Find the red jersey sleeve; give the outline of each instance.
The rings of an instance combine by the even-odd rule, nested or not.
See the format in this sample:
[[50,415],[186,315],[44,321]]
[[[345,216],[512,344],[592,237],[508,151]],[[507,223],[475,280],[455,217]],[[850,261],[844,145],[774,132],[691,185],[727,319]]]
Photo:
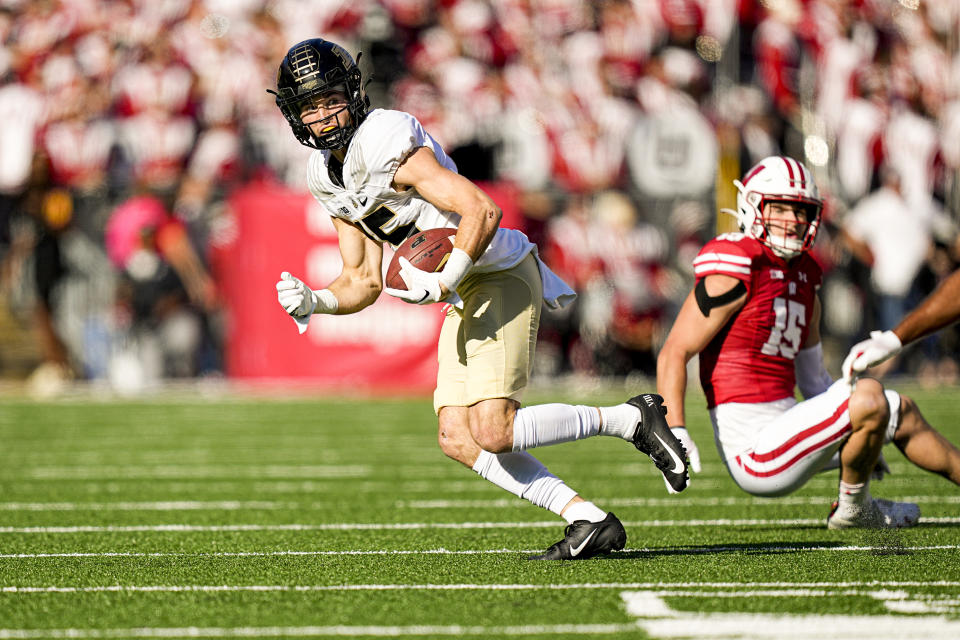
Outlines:
[[693,262],[695,278],[699,280],[709,275],[718,274],[730,276],[742,280],[749,290],[751,285],[751,265],[756,251],[742,234],[724,234],[709,241],[701,250]]

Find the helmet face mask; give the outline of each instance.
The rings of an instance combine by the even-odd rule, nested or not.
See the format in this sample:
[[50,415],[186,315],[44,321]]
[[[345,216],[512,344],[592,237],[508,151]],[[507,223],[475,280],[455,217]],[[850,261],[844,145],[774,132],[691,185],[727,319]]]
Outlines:
[[[290,108],[312,135],[319,148],[334,149],[346,146],[355,128],[350,111],[345,89],[341,87],[321,94],[312,94],[292,104]],[[314,133],[315,125],[319,127],[320,134]]]
[[[763,159],[746,174],[742,183],[738,180],[733,181],[738,190],[738,209],[735,213],[742,232],[762,242],[781,258],[790,259],[813,247],[819,227],[822,201],[809,170],[795,159],[779,156]],[[786,204],[796,215],[787,216],[770,216],[770,204]],[[792,229],[792,234],[786,231],[788,220]]]
[[[366,116],[370,101],[363,90],[360,69],[346,50],[335,43],[317,38],[298,43],[289,50],[280,65],[277,76],[277,91],[268,91],[275,95],[276,103],[299,141],[306,146],[318,149],[338,149],[346,146],[356,129]],[[305,124],[301,116],[311,108],[315,109],[324,96],[340,91],[347,99],[343,109],[329,116],[312,118]],[[315,135],[309,126],[322,121],[333,124],[333,128],[319,136]],[[350,117],[342,113],[345,108]]]

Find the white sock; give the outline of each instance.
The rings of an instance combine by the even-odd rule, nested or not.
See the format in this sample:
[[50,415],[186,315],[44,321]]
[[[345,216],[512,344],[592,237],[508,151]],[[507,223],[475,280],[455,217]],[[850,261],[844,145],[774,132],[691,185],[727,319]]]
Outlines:
[[559,515],[563,509],[577,494],[561,480],[549,472],[546,467],[530,454],[525,452],[495,454],[482,450],[472,468],[482,477],[496,485],[536,505],[547,509]]
[[869,482],[853,484],[849,484],[841,480],[839,484],[838,501],[838,508],[853,506],[861,506],[870,499]]
[[602,418],[601,435],[616,436],[630,441],[641,419],[641,412],[637,407],[625,403],[609,407],[600,407],[599,411]]
[[554,403],[526,407],[517,411],[513,425],[513,451],[524,451],[532,448],[577,440],[597,435],[599,431],[601,419],[597,408]]
[[590,522],[600,522],[608,515],[591,502],[586,501],[582,502],[578,502],[570,506],[562,515],[568,523],[572,523],[577,520],[586,520]]

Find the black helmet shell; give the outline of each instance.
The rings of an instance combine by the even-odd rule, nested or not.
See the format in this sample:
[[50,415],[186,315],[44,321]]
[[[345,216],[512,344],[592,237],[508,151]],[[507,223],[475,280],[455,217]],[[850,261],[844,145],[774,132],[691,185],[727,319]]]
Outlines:
[[[347,50],[335,43],[319,38],[314,38],[300,42],[291,47],[280,64],[277,75],[277,91],[268,91],[276,96],[276,103],[299,141],[309,147],[319,149],[338,149],[347,145],[352,135],[367,114],[369,100],[363,89],[360,69]],[[345,90],[348,100],[347,108],[352,117],[349,126],[339,127],[321,137],[315,136],[300,118],[301,107],[312,98],[336,89]]]

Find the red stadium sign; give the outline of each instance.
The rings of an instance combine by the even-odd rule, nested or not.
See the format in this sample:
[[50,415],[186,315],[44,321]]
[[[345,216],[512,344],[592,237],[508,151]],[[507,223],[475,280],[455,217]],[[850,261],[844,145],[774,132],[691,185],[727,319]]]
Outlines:
[[[225,352],[225,371],[232,379],[266,382],[292,379],[326,388],[359,391],[427,392],[436,385],[436,343],[443,317],[443,305],[420,306],[407,304],[384,294],[374,305],[356,314],[341,316],[314,315],[305,334],[299,336],[296,325],[277,303],[275,284],[285,269],[315,287],[328,283],[340,272],[341,262],[334,228],[328,216],[309,194],[293,191],[275,182],[257,181],[236,192],[229,200],[230,223],[214,237],[211,261],[228,313]],[[392,250],[385,246],[384,264],[388,264]]]

